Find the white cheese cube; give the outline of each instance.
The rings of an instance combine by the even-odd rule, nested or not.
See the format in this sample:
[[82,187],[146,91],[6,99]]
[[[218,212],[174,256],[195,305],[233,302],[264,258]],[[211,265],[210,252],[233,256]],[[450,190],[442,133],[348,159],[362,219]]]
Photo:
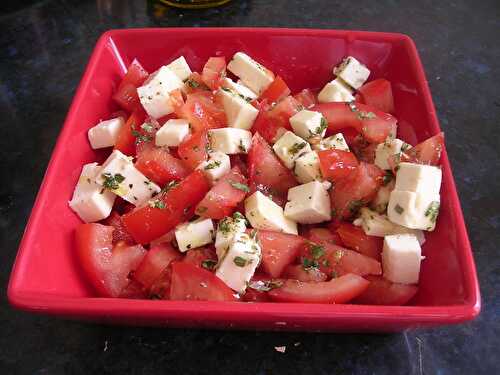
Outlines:
[[116,195],[106,190],[103,191],[103,187],[95,183],[95,177],[100,168],[97,163],[91,163],[83,166],[82,171],[74,191],[72,199],[69,203],[70,208],[85,222],[95,222],[108,217],[112,209],[116,196]]
[[215,245],[217,255],[220,262],[225,255],[234,237],[239,233],[244,233],[246,229],[246,220],[244,216],[239,212],[235,212],[232,217],[226,217],[219,221],[216,234]]
[[182,81],[186,80],[192,73],[192,72],[187,62],[184,57],[185,56],[180,56],[180,57],[176,59],[166,66],[168,68]]
[[178,88],[182,88],[184,84],[174,72],[165,66],[162,66],[159,70],[151,75],[141,87],[137,88],[137,91],[140,101],[148,115],[156,119],[167,115],[173,112],[173,109],[170,103],[169,97],[170,97],[169,93]]
[[440,199],[439,194],[433,195],[425,193],[395,190],[391,192],[387,210],[389,220],[395,223],[409,228],[416,229],[426,230],[430,231],[434,230],[437,217],[439,213]]
[[301,156],[301,155],[311,151],[311,148],[309,144],[301,138],[297,136],[291,131],[286,131],[275,143],[273,146],[273,150],[287,168],[291,169],[293,167],[295,160]]
[[382,254],[383,277],[395,283],[410,284],[418,284],[421,260],[421,248],[415,236],[410,234],[385,236]]
[[244,53],[242,52],[237,52],[227,66],[227,69],[241,79],[245,86],[249,87],[254,92],[259,95],[274,81],[274,74]]
[[114,146],[120,130],[124,124],[124,121],[122,117],[118,117],[113,119],[102,121],[93,127],[88,131],[88,138],[92,148],[96,149]]
[[175,228],[175,236],[178,247],[181,252],[185,252],[188,250],[200,247],[212,243],[214,234],[214,228],[212,220],[207,218],[200,218],[193,221],[180,224]]
[[184,139],[189,133],[189,121],[182,119],[170,119],[158,130],[155,136],[155,142],[156,146],[164,146],[177,147]]
[[296,177],[299,182],[304,184],[316,180],[321,180],[322,176],[320,168],[319,158],[316,151],[312,151],[304,154],[299,157],[295,160],[294,171]]
[[216,276],[232,289],[239,293],[244,293],[247,285],[259,264],[261,257],[261,249],[258,243],[246,233],[239,233],[235,235],[225,256],[219,264],[216,271]]
[[96,182],[103,187],[117,195],[121,196],[125,200],[137,206],[140,206],[147,202],[150,198],[161,190],[160,187],[153,183],[138,170],[134,166],[130,158],[125,155],[118,150],[114,150],[102,166],[96,177]]
[[332,81],[326,84],[323,88],[318,95],[318,102],[322,103],[335,102],[350,102],[355,100],[354,96],[352,95],[353,91],[348,85],[339,78],[337,78]]
[[312,146],[315,150],[320,151],[331,149],[336,149],[346,151],[350,151],[350,150],[344,137],[342,133],[338,133],[329,137],[325,138],[318,143]]
[[434,166],[403,162],[399,164],[399,167],[396,176],[396,181],[395,190],[418,192],[433,195],[439,194],[442,177],[442,172],[440,168]]
[[284,215],[288,218],[302,224],[314,224],[323,222],[331,219],[330,198],[327,190],[320,181],[313,181],[308,183],[291,188],[288,191],[288,201],[285,206]]
[[226,77],[222,81],[221,86],[225,88],[227,88],[235,92],[241,96],[247,101],[250,101],[255,99],[259,96],[256,94],[242,83],[241,81],[235,82],[231,79]]
[[252,133],[247,130],[235,128],[222,128],[220,129],[215,129],[209,130],[208,134],[210,142],[210,146],[213,151],[219,151],[226,154],[231,154],[248,153],[251,145]]
[[357,89],[363,85],[370,75],[370,71],[365,65],[361,64],[358,60],[351,56],[345,58],[339,66],[334,69],[333,73],[353,88]]
[[314,139],[320,139],[324,137],[328,124],[326,120],[320,112],[313,111],[307,110],[301,110],[291,117],[289,120],[294,132],[300,137],[307,140]]
[[381,143],[376,147],[375,154],[375,165],[384,170],[390,170],[391,166],[389,165],[388,158],[391,156],[400,154],[402,152],[412,147],[410,145],[399,139],[393,139],[388,137],[385,142]]
[[260,192],[257,191],[245,200],[245,215],[253,228],[258,229],[268,230],[288,233],[293,234],[298,234],[296,222],[285,217],[282,208]]
[[208,160],[202,162],[197,168],[198,169],[202,170],[205,175],[213,186],[219,179],[230,171],[231,167],[230,160],[229,156],[224,153],[217,151],[208,153]]
[[230,89],[222,88],[218,92],[222,100],[223,107],[227,118],[229,128],[230,127],[238,128],[248,130],[251,128],[259,112],[255,107],[250,104],[238,94]]

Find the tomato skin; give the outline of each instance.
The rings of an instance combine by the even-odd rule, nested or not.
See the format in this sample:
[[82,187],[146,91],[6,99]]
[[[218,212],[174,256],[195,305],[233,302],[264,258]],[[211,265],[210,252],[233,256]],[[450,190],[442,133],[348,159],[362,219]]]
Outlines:
[[338,234],[342,240],[343,244],[348,248],[352,249],[360,253],[380,261],[383,244],[383,238],[367,235],[362,228],[354,226],[353,224],[346,222],[342,222],[337,230]]
[[328,276],[317,268],[305,269],[302,265],[298,264],[289,264],[285,269],[283,273],[283,277],[287,279],[292,279],[301,281],[306,282],[319,282],[327,280]]
[[359,304],[382,305],[394,305],[398,306],[407,304],[416,294],[418,291],[418,287],[414,285],[409,285],[393,283],[380,276],[366,276],[365,278],[370,282],[369,287],[352,302]]
[[309,89],[303,89],[302,91],[294,95],[294,98],[303,106],[307,109],[313,106],[317,103],[316,97],[313,92]]
[[254,134],[258,132],[267,142],[274,143],[282,133],[282,129],[291,130],[291,126],[289,122],[290,117],[291,117],[301,109],[301,105],[296,99],[291,96],[287,96],[273,107],[267,108],[267,99],[263,100],[262,102],[260,111],[251,129]]
[[185,102],[179,109],[178,117],[188,120],[191,126],[193,134],[210,129],[225,127],[227,124],[227,119],[222,105],[217,102],[214,102],[214,97],[210,91],[205,91],[189,94],[188,94]]
[[224,57],[210,57],[203,68],[202,75],[202,81],[212,90],[216,90],[220,87],[222,79],[226,77],[226,62]]
[[[250,287],[247,287],[244,294],[241,297],[242,300],[246,302],[269,302],[270,298],[267,292],[254,289]],[[264,282],[273,280],[272,278],[266,275],[262,274],[255,274],[251,279],[249,284],[253,282],[260,281],[264,281]]]
[[305,238],[312,242],[320,244],[332,244],[342,246],[343,244],[341,240],[339,235],[335,232],[333,232],[326,228],[311,228],[304,234]]
[[130,112],[142,107],[137,93],[137,87],[141,86],[148,77],[148,73],[135,58],[128,68],[127,72],[120,83],[115,93],[112,98],[120,107]]
[[212,273],[204,269],[188,263],[178,262],[172,263],[172,272],[170,290],[170,299],[175,300],[221,301],[237,301],[233,291],[221,280]]
[[188,78],[186,82],[185,89],[188,95],[189,94],[194,93],[205,92],[210,91],[210,90],[203,81],[201,75],[197,72],[192,72],[190,76]]
[[294,235],[270,231],[258,230],[258,239],[260,243],[262,252],[261,269],[267,274],[274,278],[279,277],[285,268],[294,261],[305,241],[302,237]]
[[147,177],[158,185],[163,186],[172,181],[179,181],[188,176],[190,171],[184,164],[182,161],[176,158],[163,148],[152,147],[138,154],[137,160],[135,163],[135,167]]
[[208,139],[207,132],[203,131],[196,133],[192,134],[189,138],[185,139],[178,147],[177,151],[180,157],[184,164],[193,170],[202,162],[208,159]]
[[444,147],[444,133],[442,132],[436,135],[401,153],[400,157],[397,161],[395,157],[389,158],[389,163],[393,171],[399,162],[406,162],[429,165],[438,166],[441,157],[441,153]]
[[191,218],[194,214],[194,210],[196,206],[210,189],[210,185],[201,171],[197,170],[189,175],[176,186],[171,189],[158,198],[164,203],[165,207],[164,209],[157,208],[146,205],[126,214],[122,218],[123,222],[126,228],[135,240],[139,243],[148,243],[170,231],[177,225]]
[[326,282],[303,282],[296,280],[286,280],[282,286],[267,292],[273,301],[282,302],[309,303],[334,303],[339,304],[348,302],[362,293],[368,287],[369,282],[362,277],[352,274],[347,274]]
[[318,156],[320,164],[320,169],[324,178],[332,182],[335,182],[347,176],[358,167],[358,162],[355,155],[351,152],[334,149],[323,150],[318,152]]
[[148,296],[143,287],[141,284],[134,280],[131,280],[127,286],[120,292],[119,298],[136,299],[144,299],[148,298]]
[[389,113],[394,113],[395,110],[391,82],[385,79],[381,78],[366,83],[357,90],[362,99],[363,103],[374,107],[384,112]]
[[135,242],[132,236],[128,232],[125,227],[123,223],[120,215],[117,211],[113,210],[109,216],[103,222],[104,225],[111,226],[114,228],[112,235],[112,243],[115,244],[119,242],[124,242],[130,245],[134,244]]
[[259,99],[266,99],[270,103],[277,103],[282,99],[288,96],[291,92],[289,88],[285,82],[280,76],[276,76],[273,82],[269,86],[261,95]]
[[129,156],[133,156],[136,151],[135,143],[136,145],[136,138],[133,134],[133,130],[138,129],[143,123],[146,117],[145,112],[141,109],[134,111],[127,120],[120,130],[116,141],[114,149],[116,149]]
[[246,196],[246,192],[233,186],[235,184],[247,185],[247,180],[241,173],[238,167],[234,167],[215,184],[199,204],[197,205],[196,212],[199,216],[215,219],[221,219],[232,214],[238,204],[244,200]]
[[129,274],[137,268],[141,262],[146,252],[144,248],[140,245],[130,246],[120,243],[112,247],[112,239],[113,227],[95,223],[80,224],[76,230],[76,252],[84,273],[89,281],[100,295],[104,297],[118,297],[124,288],[126,288],[130,281],[128,278]]
[[184,259],[183,257],[182,262],[191,264],[201,268],[207,269],[203,266],[203,262],[208,260],[217,262],[218,258],[214,248],[207,246],[188,250],[185,254]]

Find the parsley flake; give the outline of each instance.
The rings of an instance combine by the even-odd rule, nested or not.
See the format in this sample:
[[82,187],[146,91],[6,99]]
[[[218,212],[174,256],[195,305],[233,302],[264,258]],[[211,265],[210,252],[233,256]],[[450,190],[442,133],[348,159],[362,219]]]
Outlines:
[[[404,212],[404,208],[398,204],[397,203],[394,207],[394,211],[399,214],[402,214]],[[427,213],[426,211],[426,215],[427,217]]]
[[221,161],[215,160],[216,161],[209,162],[204,168],[204,170],[209,170],[214,169],[220,166],[221,165]]
[[431,202],[425,213],[425,216],[428,217],[431,222],[434,223],[436,222],[439,212],[440,206],[440,202],[438,201],[435,201]]
[[240,190],[246,193],[249,193],[250,191],[249,187],[245,184],[231,181],[230,184],[233,188]]
[[233,260],[234,264],[238,266],[239,267],[244,267],[249,263],[247,259],[239,256],[236,256]]
[[213,270],[215,267],[217,263],[215,260],[210,259],[206,259],[202,261],[201,264],[202,267],[208,270]]
[[104,180],[103,184],[104,188],[111,190],[116,190],[119,188],[119,184],[125,180],[124,176],[118,173],[113,175],[109,173],[105,173],[101,175],[104,179]]
[[248,283],[248,287],[255,290],[263,292],[267,292],[273,289],[280,288],[283,284],[283,282],[279,280],[271,280],[265,281],[260,280],[256,281],[252,281]]
[[302,142],[300,143],[294,143],[290,148],[288,151],[289,154],[293,156],[300,152],[300,150],[302,150],[307,145],[306,142]]
[[151,201],[148,203],[150,207],[160,209],[165,209],[166,207],[165,203],[161,200],[160,199],[156,199],[156,200]]

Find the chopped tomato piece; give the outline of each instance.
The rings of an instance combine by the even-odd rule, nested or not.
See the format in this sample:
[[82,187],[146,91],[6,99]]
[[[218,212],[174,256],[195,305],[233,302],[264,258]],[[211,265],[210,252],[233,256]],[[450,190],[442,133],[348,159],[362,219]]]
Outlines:
[[120,83],[112,99],[121,106],[120,107],[130,112],[132,112],[137,109],[142,107],[137,92],[137,87],[141,86],[148,77],[148,73],[135,58],[128,68],[127,72]]
[[309,89],[303,89],[302,91],[294,95],[294,97],[303,107],[308,108],[312,107],[313,106],[317,103],[316,97],[313,92]]
[[109,216],[103,221],[103,225],[112,226],[114,229],[112,236],[112,240],[113,244],[120,242],[124,242],[131,245],[135,243],[134,239],[126,229],[123,223],[120,215],[117,211],[113,210]]
[[200,92],[205,92],[210,91],[209,87],[203,82],[202,77],[198,72],[193,72],[188,78],[185,83],[186,89],[186,91],[188,94]]
[[389,113],[394,113],[394,102],[391,83],[387,80],[382,78],[372,81],[368,82],[358,89],[358,93],[360,94],[363,103],[374,107],[384,112]]
[[205,84],[212,90],[217,90],[220,86],[222,80],[226,75],[226,62],[224,57],[210,57],[203,68],[202,75],[202,79]]
[[122,219],[126,228],[135,240],[139,243],[148,243],[170,231],[177,225],[191,218],[194,214],[194,210],[197,205],[209,190],[210,185],[201,171],[196,170],[179,183],[166,192],[162,194],[157,198],[162,207],[152,207],[149,205],[144,206],[124,215]]
[[[270,143],[274,143],[285,130],[291,130],[291,126],[289,122],[289,118],[299,111],[302,107],[298,101],[291,96],[287,96],[277,104],[269,109],[270,110],[261,109],[251,129],[254,134],[258,132],[264,139]],[[267,99],[262,102],[267,102]]]
[[244,176],[248,176],[247,159],[247,158],[245,154],[237,154],[235,155],[229,155],[230,157],[230,165],[234,167],[237,166],[240,170],[240,171]]
[[213,270],[217,262],[217,256],[215,251],[213,247],[199,247],[201,248],[191,249],[187,251],[185,256],[182,261],[183,262],[191,264],[209,270]]
[[265,91],[261,94],[260,98],[261,100],[266,99],[270,103],[277,103],[282,99],[288,96],[291,92],[284,80],[280,76],[276,76],[274,80]]
[[170,290],[172,270],[172,266],[175,262],[171,262],[161,273],[160,275],[154,282],[151,286],[149,292],[149,297],[153,299],[170,299]]
[[169,102],[174,111],[175,114],[180,113],[183,106],[185,102],[184,99],[182,92],[180,89],[175,89],[169,93]]
[[146,116],[144,111],[140,109],[133,112],[128,119],[124,125],[120,130],[117,137],[114,148],[129,156],[133,156],[135,154],[136,150],[135,146],[136,142],[136,138],[134,133],[143,123]]
[[368,276],[364,277],[370,282],[368,288],[353,301],[359,304],[384,305],[404,305],[410,301],[416,294],[418,290],[418,287],[414,285],[409,285],[393,283],[380,276]]
[[275,301],[282,302],[311,303],[334,303],[339,304],[348,302],[365,291],[370,283],[362,277],[352,274],[347,274],[326,282],[303,282],[296,280],[286,280],[282,286],[268,292],[269,296]]
[[330,181],[335,182],[347,176],[358,167],[358,163],[356,156],[352,153],[347,151],[334,149],[327,149],[329,150],[319,151],[318,154],[322,176]]
[[207,132],[204,131],[192,134],[189,138],[185,139],[178,147],[177,151],[183,163],[189,167],[193,170],[202,162],[208,159],[208,145],[209,147]]
[[279,277],[287,265],[291,264],[297,256],[304,243],[304,239],[302,237],[294,235],[270,231],[258,230],[258,238],[261,246],[262,254],[261,266],[263,271],[272,277]]
[[327,280],[328,276],[317,268],[310,268],[304,269],[303,265],[291,264],[286,267],[283,274],[284,278],[297,280],[305,282],[318,282]]
[[175,300],[188,300],[211,301],[235,301],[234,292],[221,280],[211,272],[188,263],[176,262],[172,266],[172,272],[170,290],[170,299]]
[[152,147],[139,153],[135,165],[135,167],[151,180],[161,186],[165,185],[171,181],[178,181],[186,177],[190,172],[189,168],[180,160],[171,155],[166,149],[156,147]]
[[341,240],[339,235],[335,232],[333,232],[326,228],[310,228],[304,235],[309,241],[320,244],[332,244],[342,246],[343,244]]
[[354,226],[353,224],[346,222],[342,222],[337,230],[337,231],[343,243],[346,247],[357,251],[360,253],[375,259],[380,260],[381,253],[383,245],[383,238],[367,235],[362,228]]
[[112,242],[113,227],[95,223],[80,224],[76,230],[76,240],[77,254],[79,261],[88,280],[101,296],[106,297],[118,297],[124,288],[126,288],[130,281],[128,275],[138,267],[147,251],[140,245],[129,246],[123,243],[119,243],[113,247]]
[[119,297],[121,298],[136,299],[144,299],[148,297],[148,296],[143,287],[141,284],[134,280],[131,280],[127,286],[122,290]]
[[188,94],[185,102],[179,110],[178,116],[189,121],[193,132],[195,134],[208,129],[220,128],[227,125],[227,121],[224,109],[219,103],[214,102],[211,92],[198,92],[196,93]]
[[441,157],[441,153],[444,147],[444,133],[442,132],[436,135],[401,153],[400,157],[389,157],[389,163],[394,170],[398,162],[406,162],[438,166]]
[[350,141],[349,146],[354,154],[355,154],[359,161],[362,161],[373,164],[375,160],[375,152],[378,145],[377,143],[369,143],[365,140],[363,136],[358,134]]
[[216,219],[221,219],[232,214],[237,205],[244,200],[249,189],[247,185],[247,180],[241,173],[238,167],[234,167],[215,184],[199,204],[196,209],[196,214],[205,217]]
[[248,302],[269,302],[270,298],[268,295],[267,291],[263,290],[255,289],[250,286],[252,286],[259,282],[269,282],[272,280],[269,276],[261,274],[255,274],[251,279],[247,288],[245,292],[241,297],[243,301]]

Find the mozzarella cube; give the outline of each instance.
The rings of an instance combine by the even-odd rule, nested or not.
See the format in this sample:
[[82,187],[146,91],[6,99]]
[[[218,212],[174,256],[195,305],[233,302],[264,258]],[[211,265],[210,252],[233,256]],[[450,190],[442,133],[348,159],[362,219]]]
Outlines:
[[341,78],[345,82],[353,88],[357,89],[363,85],[370,75],[370,71],[365,65],[361,64],[358,60],[351,56],[345,58],[339,66],[335,68],[333,72],[336,76]]
[[120,130],[124,124],[124,121],[122,117],[118,117],[116,118],[100,122],[88,131],[88,138],[92,148],[96,149],[114,146]]
[[214,228],[212,220],[208,218],[200,218],[196,220],[178,225],[175,229],[175,236],[179,251],[183,252],[209,244],[213,242]]
[[235,82],[231,79],[226,77],[222,81],[221,86],[225,88],[227,88],[235,92],[245,99],[246,101],[250,101],[256,99],[258,96],[254,92],[244,85],[241,81]]
[[244,293],[247,285],[259,264],[261,257],[261,249],[258,243],[246,233],[237,233],[234,237],[225,256],[219,264],[215,274],[220,279],[228,286],[235,291],[239,293]]
[[315,150],[320,151],[331,149],[336,149],[346,151],[350,151],[350,150],[344,137],[342,133],[338,133],[334,135],[326,138],[325,138],[318,143],[312,146]]
[[275,143],[273,146],[273,150],[287,168],[291,169],[294,165],[295,160],[307,152],[311,152],[311,148],[309,144],[301,138],[297,136],[291,131],[286,131]]
[[395,190],[418,192],[433,195],[439,194],[442,177],[442,172],[440,168],[434,166],[411,163],[404,162],[399,164],[396,176],[396,181]]
[[326,84],[323,88],[318,95],[318,102],[322,103],[335,102],[350,102],[355,100],[354,96],[352,95],[353,91],[348,85],[339,78],[337,78],[332,81]]
[[173,112],[173,109],[170,103],[170,97],[169,93],[174,90],[183,87],[183,83],[175,73],[164,65],[158,71],[152,74],[144,84],[144,85],[136,89],[140,100],[140,101],[148,115],[156,119],[167,115]]
[[388,137],[385,142],[381,143],[376,147],[375,154],[375,165],[384,170],[390,170],[391,168],[388,161],[389,157],[395,155],[399,155],[401,152],[411,148],[411,145],[407,144],[403,141],[399,139],[392,139]]
[[327,190],[320,181],[313,181],[308,183],[291,188],[288,191],[288,201],[285,206],[284,215],[288,218],[302,224],[314,224],[323,222],[331,219],[330,198]]
[[397,235],[392,235],[384,237],[384,242],[382,254],[383,277],[395,283],[410,284],[417,284],[419,279],[420,266],[422,258],[421,253],[421,248],[415,236],[410,234],[401,234]]
[[177,147],[184,139],[189,133],[189,121],[182,119],[170,119],[158,130],[155,136],[155,142],[156,146],[164,146]]
[[313,139],[320,139],[324,137],[328,123],[321,113],[319,112],[307,110],[301,110],[291,117],[289,120],[294,132],[300,137],[307,140]]
[[239,233],[244,233],[246,229],[246,220],[244,216],[239,212],[235,212],[232,217],[226,217],[219,221],[217,228],[215,243],[216,252],[218,257],[219,261],[224,257],[234,237]]
[[202,162],[197,168],[198,169],[202,170],[205,175],[213,186],[219,179],[230,171],[231,165],[229,156],[224,153],[217,151],[208,153],[208,160]]
[[226,88],[221,88],[218,92],[222,100],[223,107],[227,117],[228,125],[230,127],[238,128],[248,130],[251,128],[259,112],[255,107],[250,104],[236,92]]
[[440,194],[432,195],[425,193],[396,190],[391,192],[387,210],[389,220],[397,224],[404,226],[408,228],[426,230],[430,231],[434,230],[440,206]]
[[82,171],[74,191],[72,199],[69,203],[70,208],[85,222],[95,222],[108,217],[112,209],[116,196],[116,195],[106,190],[103,191],[103,187],[95,183],[95,177],[100,168],[97,163],[91,163],[83,166]]
[[222,128],[220,129],[215,129],[209,130],[208,134],[211,150],[221,152],[227,154],[231,154],[248,153],[251,145],[252,133],[247,130],[235,128]]
[[312,151],[304,154],[299,157],[295,160],[294,173],[296,177],[299,182],[304,184],[316,180],[321,180],[322,177],[318,155],[316,151]]
[[242,52],[237,52],[227,66],[227,69],[238,77],[239,77],[242,82],[254,92],[259,95],[274,81],[274,74],[270,71],[244,53]]
[[96,182],[104,188],[123,198],[125,200],[137,206],[140,206],[147,202],[150,198],[161,190],[160,187],[153,183],[138,170],[134,166],[130,158],[125,155],[118,150],[114,150],[102,166],[96,177]]
[[180,56],[180,57],[176,59],[166,66],[168,68],[182,81],[186,80],[192,73],[192,72],[187,62],[184,57],[185,56]]
[[298,234],[297,226],[296,222],[285,217],[282,208],[260,192],[257,191],[245,200],[245,215],[253,228],[258,229],[268,230],[294,234]]

